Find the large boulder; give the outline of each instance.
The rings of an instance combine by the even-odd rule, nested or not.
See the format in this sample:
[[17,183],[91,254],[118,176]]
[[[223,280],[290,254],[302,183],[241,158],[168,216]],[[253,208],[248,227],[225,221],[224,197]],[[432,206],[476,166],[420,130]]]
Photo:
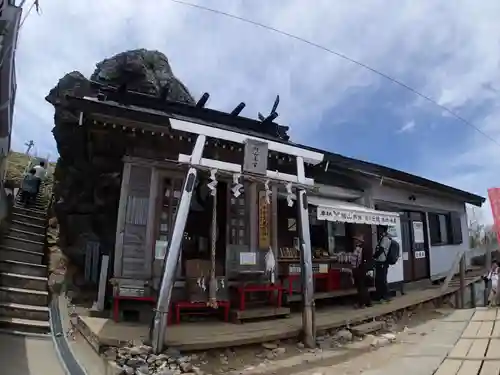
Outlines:
[[123,83],[127,83],[127,89],[158,96],[164,87],[168,87],[168,99],[170,100],[192,104],[195,102],[193,98],[183,83],[176,78],[173,73],[166,56],[160,52],[141,49],[121,53],[102,61],[96,65],[96,68],[90,79],[96,82],[119,86]]
[[139,49],[117,54],[96,64],[96,68],[89,80],[77,70],[66,74],[48,94],[45,99],[54,106],[55,110],[53,131],[60,157],[57,163],[54,175],[55,212],[60,226],[59,240],[61,247],[72,263],[82,269],[84,268],[85,240],[98,238],[103,253],[111,253],[114,246],[117,213],[120,191],[123,153],[126,148],[124,139],[116,136],[109,140],[109,146],[105,155],[90,145],[86,128],[78,126],[78,114],[67,107],[66,94],[81,97],[98,95],[92,88],[90,80],[118,87],[125,83],[129,89],[157,96],[167,88],[167,100],[176,101],[192,104],[196,102],[187,89],[174,75],[166,56],[162,52]]

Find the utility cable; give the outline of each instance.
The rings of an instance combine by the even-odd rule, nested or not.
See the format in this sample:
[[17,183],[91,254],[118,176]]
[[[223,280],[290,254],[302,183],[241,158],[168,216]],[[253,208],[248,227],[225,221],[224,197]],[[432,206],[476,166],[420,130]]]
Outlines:
[[276,28],[259,22],[219,10],[196,4],[180,0],[169,0],[169,1],[182,5],[213,13],[222,16],[227,17],[256,26],[282,35],[296,40],[334,55],[374,73],[411,92],[419,97],[441,109],[468,126],[472,128],[485,137],[500,147],[500,143],[495,139],[476,126],[453,110],[439,103],[435,100],[413,88],[401,81],[364,63],[361,62],[344,54],[304,38]]

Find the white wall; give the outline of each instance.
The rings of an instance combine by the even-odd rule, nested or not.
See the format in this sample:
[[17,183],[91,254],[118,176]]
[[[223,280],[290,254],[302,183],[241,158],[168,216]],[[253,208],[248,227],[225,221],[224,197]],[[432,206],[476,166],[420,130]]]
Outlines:
[[[462,236],[463,239],[462,244],[456,245],[430,246],[430,263],[431,279],[439,279],[445,277],[452,265],[457,254],[469,250],[468,228],[467,223],[467,215],[465,211],[465,203],[464,206],[464,212],[460,215],[461,220]],[[467,266],[470,266],[470,258],[467,258]],[[454,271],[458,273],[458,269]]]
[[[372,197],[375,203],[385,203],[398,206],[402,209],[416,210],[426,212],[456,212],[460,212],[463,242],[458,245],[430,246],[429,250],[431,279],[437,279],[445,276],[452,265],[457,253],[464,251],[469,249],[468,235],[467,216],[464,202],[456,201],[449,198],[414,192],[408,189],[403,189],[377,184],[372,187]],[[399,269],[393,269],[394,279],[400,273]],[[412,194],[415,197],[414,201],[408,199]],[[427,233],[429,237],[429,229]],[[396,268],[396,264],[395,266],[390,268]]]
[[397,237],[392,238],[399,243],[401,251],[401,255],[398,261],[395,265],[390,266],[388,270],[388,275],[387,279],[388,283],[400,282],[404,280],[404,273],[402,253],[401,226],[399,220],[396,228]]

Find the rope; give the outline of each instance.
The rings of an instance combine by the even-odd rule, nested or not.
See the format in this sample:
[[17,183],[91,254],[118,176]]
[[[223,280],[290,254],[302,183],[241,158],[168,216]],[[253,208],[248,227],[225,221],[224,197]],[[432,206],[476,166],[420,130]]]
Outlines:
[[211,245],[211,275],[209,287],[209,299],[206,306],[216,309],[218,308],[217,297],[217,290],[216,267],[216,250],[217,228],[217,188],[215,188],[213,192],[212,222]]

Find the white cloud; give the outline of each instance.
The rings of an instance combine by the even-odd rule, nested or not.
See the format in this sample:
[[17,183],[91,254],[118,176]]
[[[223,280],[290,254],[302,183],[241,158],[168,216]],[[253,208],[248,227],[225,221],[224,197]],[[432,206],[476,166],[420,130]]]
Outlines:
[[416,126],[415,121],[410,121],[406,123],[398,129],[397,133],[405,133],[413,131],[415,127]]
[[[18,87],[14,147],[19,149],[26,140],[33,138],[40,152],[55,152],[51,133],[53,108],[42,99],[60,77],[74,69],[90,75],[97,61],[123,50],[141,47],[160,50],[168,56],[175,73],[198,98],[205,90],[211,93],[209,106],[229,110],[242,101],[248,103],[243,115],[255,117],[258,111],[268,112],[276,94],[280,94],[280,122],[290,125],[295,139],[302,140],[317,126],[327,110],[366,87],[373,89],[391,83],[357,66],[311,46],[251,25],[163,0],[53,0],[41,2],[43,16],[29,16],[21,32],[18,53]],[[484,108],[486,115],[473,118],[478,126],[500,142],[500,107],[492,105],[500,86],[498,70],[500,57],[498,45],[500,4],[497,0],[467,1],[399,0],[396,7],[390,0],[362,0],[354,2],[325,0],[314,0],[314,6],[302,0],[245,1],[241,0],[198,0],[198,3],[252,19],[300,36],[364,62],[401,80],[457,111],[469,105],[491,103]],[[469,139],[465,149],[456,148],[452,161],[435,162],[435,155],[422,155],[422,162],[427,174],[442,181],[485,195],[487,186],[500,185],[500,147],[477,133]],[[437,111],[419,97],[407,109],[409,118],[422,111]],[[473,169],[465,175],[456,169],[462,165],[469,165]],[[402,127],[409,131],[415,123],[409,122]],[[433,159],[432,170],[428,170],[428,159]],[[456,127],[466,126],[457,121]]]

